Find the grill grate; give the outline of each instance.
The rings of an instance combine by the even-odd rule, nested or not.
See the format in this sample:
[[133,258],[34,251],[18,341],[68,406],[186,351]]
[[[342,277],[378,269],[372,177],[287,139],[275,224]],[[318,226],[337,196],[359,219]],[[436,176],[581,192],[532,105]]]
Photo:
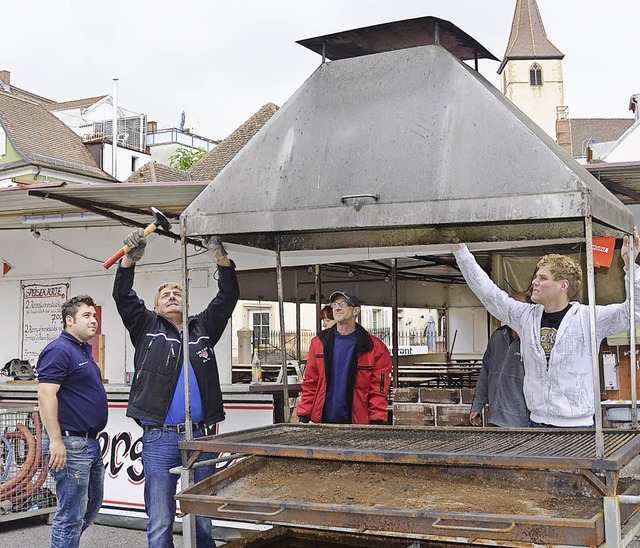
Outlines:
[[205,449],[209,451],[233,451],[247,454],[380,462],[471,464],[501,465],[531,467],[553,464],[557,468],[587,468],[595,470],[618,470],[640,452],[640,432],[632,431],[608,430],[604,432],[605,458],[598,461],[595,454],[595,431],[580,429],[501,429],[401,427],[367,427],[351,425],[315,425],[279,424],[276,425],[193,440],[185,443],[185,449]]

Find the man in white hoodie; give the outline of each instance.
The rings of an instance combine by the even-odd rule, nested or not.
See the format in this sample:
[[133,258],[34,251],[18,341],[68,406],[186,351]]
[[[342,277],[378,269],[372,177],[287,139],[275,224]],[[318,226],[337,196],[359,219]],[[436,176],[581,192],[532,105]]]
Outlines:
[[[521,351],[525,369],[524,392],[532,426],[593,427],[595,413],[589,307],[571,300],[579,291],[582,280],[582,269],[572,258],[559,255],[546,255],[538,263],[532,286],[531,304],[519,302],[511,298],[495,284],[477,263],[465,244],[452,244],[458,265],[470,288],[492,315],[518,332],[521,339]],[[596,307],[596,332],[598,348],[603,338],[629,330],[629,300],[628,295],[625,302]],[[636,323],[640,322],[640,268],[636,268],[634,284]],[[625,236],[621,253],[627,273],[629,262],[628,237]],[[640,238],[634,226],[634,256],[640,251]]]

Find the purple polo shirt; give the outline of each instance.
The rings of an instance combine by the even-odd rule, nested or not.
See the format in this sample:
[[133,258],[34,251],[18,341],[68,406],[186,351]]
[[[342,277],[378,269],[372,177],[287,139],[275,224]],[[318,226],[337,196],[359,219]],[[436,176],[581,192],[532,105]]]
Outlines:
[[82,342],[64,330],[59,337],[47,345],[40,355],[37,364],[38,378],[39,382],[61,385],[57,393],[58,405],[58,420],[61,430],[70,430],[97,434],[106,426],[108,414],[108,402],[99,367],[92,357],[92,347],[88,343]]

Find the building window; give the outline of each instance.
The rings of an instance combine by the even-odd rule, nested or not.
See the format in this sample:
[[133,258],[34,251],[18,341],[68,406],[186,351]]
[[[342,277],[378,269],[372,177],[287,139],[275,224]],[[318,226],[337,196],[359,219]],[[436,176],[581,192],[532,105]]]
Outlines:
[[251,311],[251,328],[253,332],[253,338],[254,348],[262,346],[269,343],[270,337],[270,313],[267,311]]
[[530,69],[530,86],[542,86],[542,74],[541,67],[535,62]]
[[132,156],[131,159],[131,171],[134,172],[138,169],[138,157]]
[[380,309],[373,309],[372,312],[372,324],[373,330],[384,328],[383,311]]
[[383,309],[372,309],[372,319],[370,333],[375,336],[379,338],[386,344],[391,344],[391,329],[387,327],[387,323],[385,320],[385,313]]

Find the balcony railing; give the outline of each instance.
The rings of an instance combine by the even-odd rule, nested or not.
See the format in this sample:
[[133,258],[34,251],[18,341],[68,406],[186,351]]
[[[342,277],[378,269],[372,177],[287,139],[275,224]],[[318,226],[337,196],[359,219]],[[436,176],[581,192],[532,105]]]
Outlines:
[[147,146],[153,146],[167,144],[175,144],[187,146],[196,149],[202,149],[208,152],[214,149],[218,142],[198,135],[185,132],[175,128],[161,129],[147,135]]
[[[117,124],[117,142],[118,146],[144,151],[146,147],[146,137],[147,131],[145,114],[140,116],[124,117],[119,118]],[[80,126],[77,131],[79,132],[85,142],[89,142],[99,140],[104,140],[113,142],[113,134],[112,130],[113,124],[112,120],[103,120]]]

